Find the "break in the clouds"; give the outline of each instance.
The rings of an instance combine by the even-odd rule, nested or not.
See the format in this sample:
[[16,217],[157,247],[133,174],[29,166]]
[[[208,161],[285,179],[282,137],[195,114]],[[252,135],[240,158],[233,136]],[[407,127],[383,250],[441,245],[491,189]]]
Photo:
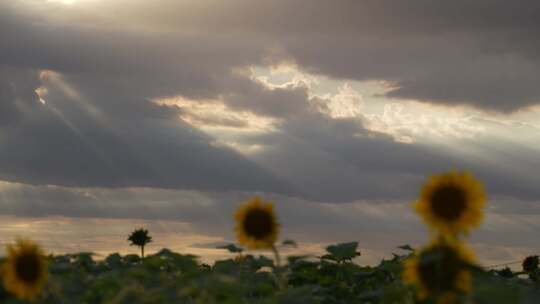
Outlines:
[[[385,1],[269,1],[77,0],[69,1],[17,0],[0,2],[0,179],[18,187],[3,188],[2,213],[19,216],[119,217],[205,222],[196,228],[217,237],[205,220],[202,205],[220,206],[220,213],[230,213],[232,202],[260,192],[285,202],[284,218],[308,206],[316,206],[313,214],[297,220],[298,237],[302,228],[323,231],[321,223],[355,222],[343,212],[348,211],[383,231],[412,224],[406,220],[380,221],[381,214],[393,215],[392,210],[414,199],[426,175],[452,169],[468,169],[485,182],[488,192],[498,207],[491,212],[499,215],[519,201],[520,211],[533,209],[540,195],[536,177],[540,164],[539,148],[540,64],[540,5],[534,1]],[[156,213],[149,213],[128,198],[145,197]],[[492,236],[507,226],[496,214],[490,224]],[[191,197],[187,206],[173,197]],[[100,191],[107,192],[106,199],[94,199]],[[365,224],[363,238],[374,232]],[[516,228],[521,215],[515,215],[512,229]],[[111,206],[110,212],[100,212],[105,203]],[[524,248],[531,245],[525,241],[514,245]],[[407,236],[419,232],[411,225]]]

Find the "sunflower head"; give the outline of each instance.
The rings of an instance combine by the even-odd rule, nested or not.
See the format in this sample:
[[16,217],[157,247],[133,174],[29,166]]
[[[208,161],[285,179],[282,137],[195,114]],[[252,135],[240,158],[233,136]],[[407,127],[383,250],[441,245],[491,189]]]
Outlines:
[[471,265],[473,260],[472,254],[460,244],[456,243],[453,244],[449,243],[435,242],[421,251],[420,253],[409,258],[404,263],[404,267],[403,278],[404,282],[418,286],[418,297],[422,300],[429,298],[436,299],[436,303],[440,304],[453,303],[457,300],[459,294],[465,294],[471,292],[472,280],[471,275],[467,265]]
[[43,253],[40,247],[36,244],[27,240],[18,240],[15,244],[6,246],[8,254],[3,266],[3,279],[6,290],[18,298],[27,300],[35,298],[41,291],[47,279],[47,264]]
[[525,271],[527,273],[532,273],[539,269],[539,257],[537,256],[529,256],[523,260],[522,265],[523,271]]
[[482,219],[483,215],[482,209],[485,203],[486,198],[482,184],[474,178],[471,174],[464,172],[451,172],[430,177],[424,185],[421,191],[420,199],[415,203],[415,208],[427,224],[436,229],[444,235],[455,235],[461,232],[467,233],[470,229],[479,225]]
[[263,202],[260,197],[254,197],[247,202],[237,210],[235,215],[236,221],[236,225],[235,229],[239,243],[244,246],[250,249],[262,249],[271,248],[277,239],[279,228],[273,206],[271,202]]

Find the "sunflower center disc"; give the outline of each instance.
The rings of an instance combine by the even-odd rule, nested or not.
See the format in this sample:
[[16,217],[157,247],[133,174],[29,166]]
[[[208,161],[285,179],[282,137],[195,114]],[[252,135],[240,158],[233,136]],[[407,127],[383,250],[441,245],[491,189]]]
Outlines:
[[28,254],[23,254],[16,259],[15,268],[18,277],[24,281],[29,283],[33,283],[37,281],[39,277],[41,270],[41,265],[39,259],[39,257],[34,254],[26,253]]
[[273,225],[272,219],[269,213],[263,210],[254,209],[248,212],[244,221],[243,226],[247,234],[257,239],[261,239],[269,236],[272,232],[272,223]]
[[431,207],[434,213],[437,217],[442,218],[446,220],[455,220],[461,216],[466,207],[466,196],[463,190],[455,186],[449,185],[450,186],[445,186],[438,189],[433,193],[431,200]]

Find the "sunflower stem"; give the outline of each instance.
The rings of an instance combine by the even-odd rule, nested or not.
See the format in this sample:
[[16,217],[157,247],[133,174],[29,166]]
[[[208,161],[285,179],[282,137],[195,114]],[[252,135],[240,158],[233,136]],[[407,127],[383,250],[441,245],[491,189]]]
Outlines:
[[283,270],[281,266],[281,258],[279,252],[276,247],[274,243],[271,248],[274,254],[276,264],[274,270],[277,277],[278,288],[281,290],[285,289],[287,286],[286,279],[282,270]]
[[243,274],[245,270],[244,255],[243,257],[242,252],[240,252],[239,254],[238,252],[237,258],[239,262],[240,274]]
[[276,267],[280,268],[281,266],[281,260],[280,255],[275,245],[273,243],[272,248],[271,246],[276,262]]

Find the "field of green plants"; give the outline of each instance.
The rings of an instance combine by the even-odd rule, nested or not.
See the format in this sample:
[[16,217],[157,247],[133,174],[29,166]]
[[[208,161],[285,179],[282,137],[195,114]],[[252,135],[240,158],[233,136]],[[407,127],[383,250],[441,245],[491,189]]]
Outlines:
[[[414,290],[401,281],[401,262],[410,253],[408,245],[395,250],[404,253],[389,260],[384,260],[374,267],[362,266],[351,261],[358,255],[356,242],[327,247],[327,254],[317,258],[312,257],[290,256],[283,267],[277,267],[272,259],[262,256],[242,255],[231,253],[232,258],[218,261],[213,265],[199,264],[195,256],[177,254],[165,249],[156,254],[147,256],[142,263],[138,255],[125,255],[113,254],[101,261],[94,261],[91,254],[85,253],[49,257],[49,280],[41,295],[36,299],[37,303],[289,303],[414,303]],[[507,269],[499,271],[484,271],[477,269],[474,273],[474,288],[469,303],[501,304],[516,303],[540,303],[540,284],[536,283],[537,269],[531,270],[530,275],[515,273]],[[23,301],[7,298],[7,294],[1,291],[1,303],[28,303]],[[236,251],[234,246],[230,246],[231,251]]]

